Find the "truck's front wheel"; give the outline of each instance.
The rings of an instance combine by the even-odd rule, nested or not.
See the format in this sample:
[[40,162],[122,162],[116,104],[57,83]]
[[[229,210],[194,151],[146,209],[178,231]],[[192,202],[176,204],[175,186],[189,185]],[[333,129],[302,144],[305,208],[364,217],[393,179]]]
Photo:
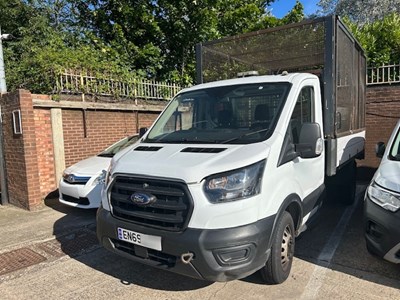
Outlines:
[[293,259],[295,244],[295,233],[293,220],[291,214],[285,211],[279,221],[278,221],[275,234],[273,238],[270,257],[265,266],[260,270],[262,278],[266,283],[277,284],[284,282],[289,276]]

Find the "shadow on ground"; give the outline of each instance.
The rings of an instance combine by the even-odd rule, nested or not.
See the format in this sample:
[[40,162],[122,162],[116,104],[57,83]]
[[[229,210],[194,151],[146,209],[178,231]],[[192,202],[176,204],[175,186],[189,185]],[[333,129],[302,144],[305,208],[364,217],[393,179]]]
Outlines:
[[212,282],[198,280],[182,276],[166,271],[157,269],[131,261],[125,258],[116,255],[107,251],[99,245],[97,240],[95,223],[96,209],[84,210],[66,206],[61,204],[55,199],[47,199],[44,204],[66,215],[54,223],[53,231],[61,248],[62,252],[80,262],[94,269],[114,277],[120,280],[121,284],[126,285],[134,284],[153,289],[172,291],[183,291],[200,289],[210,285]]
[[335,234],[336,227],[346,209],[353,209],[352,214],[331,260],[327,268],[340,272],[368,281],[387,286],[400,289],[400,269],[398,265],[393,264],[369,254],[366,248],[364,236],[363,219],[363,199],[366,186],[365,181],[362,185],[358,185],[357,199],[353,207],[346,206],[335,199],[330,199],[325,202],[320,212],[318,220],[305,232],[296,240],[296,257],[321,266],[326,266],[327,262],[318,260],[321,252],[325,250],[332,250],[324,248],[331,236]]
[[[213,283],[193,279],[143,265],[118,256],[107,251],[98,244],[95,233],[95,218],[96,210],[87,210],[77,209],[59,204],[56,199],[46,199],[46,205],[65,214],[65,216],[56,221],[54,225],[54,233],[62,251],[67,255],[90,267],[120,280],[121,284],[126,285],[134,284],[153,289],[172,291],[181,291],[201,289]],[[400,288],[400,267],[372,256],[366,251],[363,233],[362,213],[363,197],[365,183],[358,186],[358,197],[354,208],[354,212],[347,225],[342,238],[330,263],[328,268],[379,284],[396,288]],[[347,207],[334,199],[325,201],[316,222],[296,240],[296,257],[320,266],[326,266],[326,262],[318,260],[320,254],[336,227],[340,219]],[[242,280],[254,284],[263,284],[258,272]]]

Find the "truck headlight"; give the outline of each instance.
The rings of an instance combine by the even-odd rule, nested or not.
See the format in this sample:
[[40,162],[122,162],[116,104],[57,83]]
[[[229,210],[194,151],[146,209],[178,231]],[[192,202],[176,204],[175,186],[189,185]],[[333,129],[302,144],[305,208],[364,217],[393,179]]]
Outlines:
[[264,160],[243,168],[231,171],[210,176],[205,180],[204,190],[207,197],[210,202],[215,203],[225,202],[237,200],[249,197],[260,193],[261,180],[265,164]]
[[372,201],[383,208],[390,211],[395,212],[400,208],[400,195],[395,194],[382,188],[375,183],[370,184],[367,191],[368,195],[371,200]]

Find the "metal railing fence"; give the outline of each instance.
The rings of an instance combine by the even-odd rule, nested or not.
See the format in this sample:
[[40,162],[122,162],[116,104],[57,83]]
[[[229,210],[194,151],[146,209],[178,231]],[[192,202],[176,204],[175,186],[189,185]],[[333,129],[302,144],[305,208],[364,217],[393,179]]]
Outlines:
[[379,67],[368,67],[367,72],[367,84],[370,85],[387,84],[400,83],[400,64],[392,64],[388,65],[384,65]]
[[55,92],[63,94],[84,94],[100,96],[104,96],[122,98],[145,99],[154,100],[169,100],[179,92],[183,87],[177,84],[133,77],[126,79],[118,79],[111,77],[101,76],[94,76],[81,71],[71,70],[65,70],[56,75],[56,83]]

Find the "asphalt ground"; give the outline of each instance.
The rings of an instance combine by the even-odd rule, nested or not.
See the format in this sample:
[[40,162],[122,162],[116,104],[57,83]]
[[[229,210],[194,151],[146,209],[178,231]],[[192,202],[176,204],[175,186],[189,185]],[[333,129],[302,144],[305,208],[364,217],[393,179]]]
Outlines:
[[358,185],[357,200],[353,206],[344,206],[334,199],[325,202],[320,212],[319,218],[296,240],[296,250],[291,274],[287,281],[279,285],[266,285],[262,283],[260,275],[256,273],[244,279],[223,283],[218,283],[196,280],[146,266],[120,257],[108,252],[98,245],[95,235],[95,210],[81,210],[63,206],[54,199],[46,200],[44,208],[34,212],[28,212],[9,206],[0,206],[0,299],[195,299],[377,299],[400,299],[400,265],[395,265],[370,255],[365,248],[362,224],[362,208],[365,185]]

